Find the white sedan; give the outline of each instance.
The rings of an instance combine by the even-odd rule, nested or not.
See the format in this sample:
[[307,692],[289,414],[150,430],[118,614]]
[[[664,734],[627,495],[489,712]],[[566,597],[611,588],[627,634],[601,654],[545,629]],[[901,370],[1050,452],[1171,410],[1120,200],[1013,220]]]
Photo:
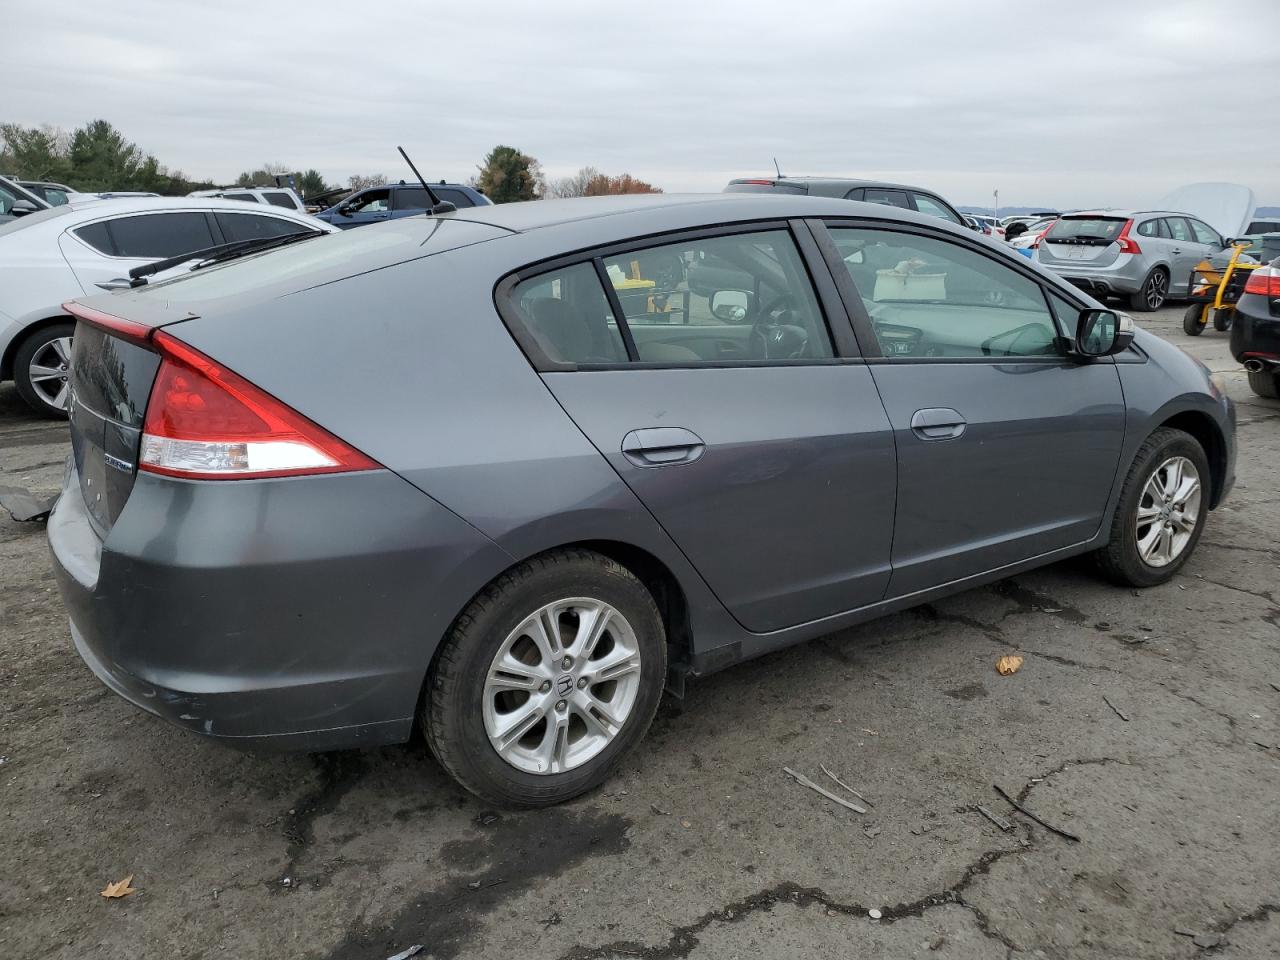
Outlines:
[[66,416],[67,374],[74,322],[60,307],[66,300],[130,286],[130,269],[168,258],[245,241],[267,240],[306,232],[335,233],[336,228],[311,216],[276,207],[253,207],[238,201],[204,198],[135,197],[74,202],[29,215],[0,227],[0,381],[13,379],[21,397],[36,411],[50,417]]

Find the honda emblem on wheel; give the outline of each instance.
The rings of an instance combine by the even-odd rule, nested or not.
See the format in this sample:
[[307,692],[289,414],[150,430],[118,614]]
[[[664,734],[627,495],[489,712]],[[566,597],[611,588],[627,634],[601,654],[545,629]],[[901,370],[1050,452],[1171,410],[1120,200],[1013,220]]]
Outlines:
[[574,688],[574,680],[572,676],[568,675],[562,675],[557,682],[557,691],[559,696],[564,697],[568,695]]

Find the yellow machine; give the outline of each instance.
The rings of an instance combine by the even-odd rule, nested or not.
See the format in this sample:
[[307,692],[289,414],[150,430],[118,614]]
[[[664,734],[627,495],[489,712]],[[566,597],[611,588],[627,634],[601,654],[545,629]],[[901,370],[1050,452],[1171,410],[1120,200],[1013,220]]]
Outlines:
[[1201,334],[1212,316],[1215,330],[1228,331],[1233,321],[1237,302],[1242,293],[1249,272],[1262,264],[1239,262],[1241,255],[1249,245],[1248,241],[1234,244],[1233,252],[1226,266],[1215,266],[1207,260],[1201,262],[1193,270],[1188,289],[1188,299],[1192,302],[1184,315],[1184,330],[1188,335],[1197,336]]

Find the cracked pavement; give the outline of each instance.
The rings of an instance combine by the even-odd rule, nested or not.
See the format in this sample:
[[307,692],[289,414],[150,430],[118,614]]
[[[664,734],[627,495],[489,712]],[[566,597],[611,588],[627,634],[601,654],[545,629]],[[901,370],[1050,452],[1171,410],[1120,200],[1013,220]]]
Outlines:
[[[42,525],[0,520],[0,837],[8,879],[0,893],[0,955],[9,958],[221,957],[380,960],[419,943],[424,957],[511,957],[565,960],[792,957],[1086,958],[1277,957],[1280,943],[1280,404],[1251,396],[1219,333],[1186,339],[1177,307],[1138,319],[1221,370],[1239,407],[1239,481],[1229,501],[1212,515],[1196,555],[1172,584],[1138,593],[1105,585],[1082,562],[1063,563],[799,646],[694,683],[683,705],[667,700],[648,738],[601,790],[555,810],[521,813],[488,810],[449,781],[420,743],[374,751],[309,756],[240,753],[203,741],[139,712],[102,688],[73,652],[50,573]],[[0,389],[0,481],[50,493],[60,481],[66,427],[29,418],[8,384]],[[875,802],[864,816],[836,806],[782,774],[784,764],[824,783],[822,763]],[[1013,811],[992,787],[998,785],[1043,820],[1082,838],[1072,843]],[[130,873],[138,894],[107,902],[97,892]],[[1019,673],[1001,678],[993,665],[1004,652],[1026,657]],[[979,814],[978,804],[1012,823],[1007,833]]]

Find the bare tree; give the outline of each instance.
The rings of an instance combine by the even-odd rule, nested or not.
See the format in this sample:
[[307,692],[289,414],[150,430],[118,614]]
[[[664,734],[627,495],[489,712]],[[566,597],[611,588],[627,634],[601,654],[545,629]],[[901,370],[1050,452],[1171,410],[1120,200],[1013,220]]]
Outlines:
[[381,173],[376,173],[367,175],[355,174],[351,175],[348,179],[349,188],[354,192],[370,187],[385,185],[387,182],[387,177]]
[[573,175],[548,181],[544,196],[551,198],[566,198],[587,196],[587,190],[592,181],[601,176],[600,172],[595,167],[587,166],[579,170]]

